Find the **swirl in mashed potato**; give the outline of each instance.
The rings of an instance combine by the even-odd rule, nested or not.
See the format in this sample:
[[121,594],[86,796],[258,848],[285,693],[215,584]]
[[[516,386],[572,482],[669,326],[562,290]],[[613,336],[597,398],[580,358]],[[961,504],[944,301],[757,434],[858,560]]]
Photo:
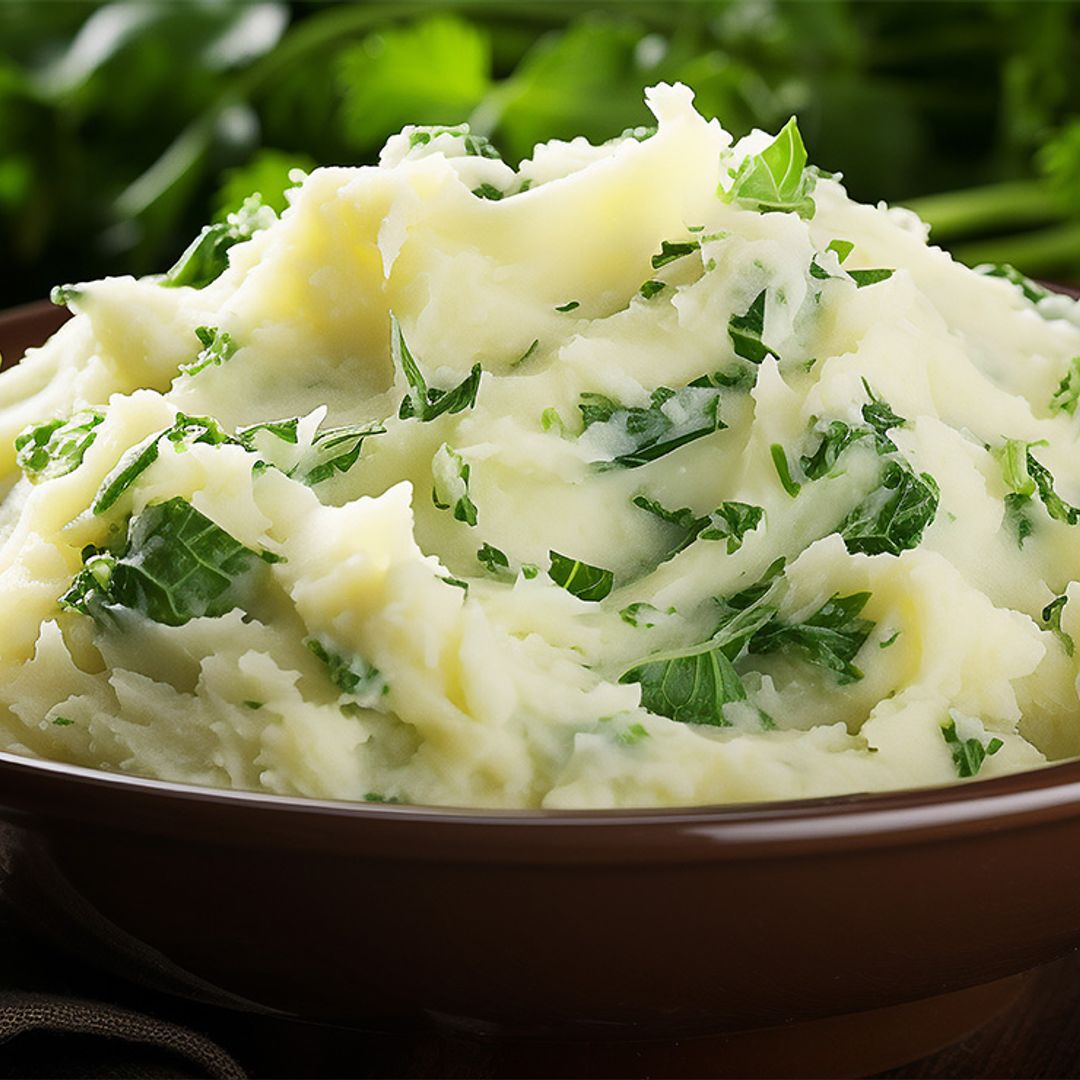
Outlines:
[[927,243],[926,228],[908,212],[853,203],[838,180],[810,168],[793,121],[775,139],[758,131],[739,142],[695,112],[687,88],[658,86],[646,95],[659,124],[594,147],[582,139],[541,145],[516,171],[467,128],[408,128],[388,142],[378,167],[319,169],[299,181],[280,220],[256,201],[201,235],[166,276],[108,279],[57,290],[77,317],[0,379],[0,743],[16,753],[183,782],[334,798],[495,807],[603,807],[722,803],[929,785],[1029,768],[1079,752],[1080,461],[1080,313],[1006,268],[967,269]]

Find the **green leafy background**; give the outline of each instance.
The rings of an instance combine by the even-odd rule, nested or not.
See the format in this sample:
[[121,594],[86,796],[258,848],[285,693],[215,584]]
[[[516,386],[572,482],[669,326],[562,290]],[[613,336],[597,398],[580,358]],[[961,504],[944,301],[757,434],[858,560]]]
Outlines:
[[538,140],[580,134],[599,141],[649,120],[640,92],[652,81],[682,79],[696,88],[699,107],[738,135],[758,125],[775,131],[795,112],[814,163],[843,172],[853,196],[913,204],[935,227],[934,237],[968,261],[1010,261],[1032,276],[1080,279],[1080,3],[1033,0],[902,2],[898,0],[663,0],[586,3],[535,0],[407,3],[300,3],[187,0],[98,3],[61,0],[0,0],[0,306],[42,297],[56,281],[166,268],[201,224],[234,208],[254,189],[279,206],[289,167],[373,161],[385,137],[408,122],[453,123],[467,119],[515,163]]

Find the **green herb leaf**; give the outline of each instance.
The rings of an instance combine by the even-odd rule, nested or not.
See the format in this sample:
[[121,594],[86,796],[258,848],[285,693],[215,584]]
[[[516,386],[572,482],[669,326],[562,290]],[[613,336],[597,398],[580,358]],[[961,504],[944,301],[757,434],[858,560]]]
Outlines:
[[478,561],[491,573],[497,576],[509,575],[510,567],[509,559],[504,552],[485,542],[478,551],[477,556]]
[[765,514],[761,507],[734,501],[725,502],[709,515],[698,517],[688,507],[673,511],[664,508],[659,502],[644,495],[633,497],[632,503],[678,529],[680,534],[677,544],[666,558],[670,558],[684,549],[696,540],[727,540],[727,552],[731,554],[740,548],[745,533],[756,528]]
[[737,355],[755,364],[759,364],[768,356],[779,359],[776,353],[763,344],[761,337],[764,325],[767,290],[762,290],[743,315],[731,315],[728,325],[728,332],[734,350]]
[[862,382],[870,401],[862,406],[862,417],[874,433],[876,446],[879,453],[895,451],[897,447],[887,434],[892,428],[905,426],[907,421],[892,410],[888,403],[876,395],[865,378]]
[[293,445],[298,445],[298,433],[299,417],[292,417],[287,419],[257,423],[237,430],[235,437],[238,443],[251,452],[256,452],[255,436],[259,433],[264,431],[286,443]]
[[837,253],[838,262],[842,265],[855,247],[854,242],[840,239],[833,239],[827,246],[826,250]]
[[118,559],[101,552],[88,553],[84,567],[60,605],[98,617],[103,607],[118,607],[138,612],[155,622],[178,627],[197,617],[217,617],[244,605],[264,564],[259,554],[245,547],[179,496],[163,503],[152,504],[130,523],[126,547]]
[[1051,295],[1047,290],[1022,274],[1012,266],[1007,264],[999,264],[989,265],[985,264],[975,267],[976,272],[985,276],[1002,278],[1008,281],[1019,289],[1028,301],[1035,303]]
[[1063,611],[1068,599],[1065,594],[1057,597],[1043,608],[1041,614],[1042,620],[1046,626],[1060,641],[1067,655],[1071,657],[1074,653],[1074,642],[1071,636],[1062,629],[1061,623]]
[[110,509],[117,501],[158,458],[162,439],[167,439],[179,453],[197,443],[213,445],[221,445],[234,441],[212,417],[192,417],[179,412],[172,426],[148,437],[140,443],[126,451],[100,485],[92,506],[94,514],[99,515]]
[[661,250],[658,254],[654,254],[651,259],[653,269],[660,269],[668,264],[694,252],[700,250],[700,240],[682,241],[671,241],[663,240],[661,244]]
[[624,407],[601,395],[589,393],[582,394],[579,406],[586,429],[595,424],[609,425],[617,442],[627,445],[627,449],[617,453],[612,460],[595,462],[594,467],[603,470],[618,468],[635,468],[655,460],[690,442],[727,427],[718,415],[719,389],[698,383],[676,391],[662,386],[651,393],[649,407]]
[[228,266],[227,253],[235,244],[249,240],[257,232],[270,226],[277,218],[270,208],[262,205],[261,198],[256,194],[246,199],[240,209],[227,217],[226,221],[205,226],[199,235],[188,247],[177,262],[163,277],[160,284],[167,287],[188,286],[201,289],[216,279]]
[[539,347],[539,339],[534,339],[525,352],[516,360],[511,364],[511,368],[515,369],[527,362],[532,357]]
[[811,195],[816,183],[816,173],[807,167],[807,153],[794,115],[778,134],[774,141],[759,154],[750,156],[743,160],[728,191],[720,189],[718,193],[726,202],[736,202],[741,206],[763,213],[774,212],[793,212],[805,219],[813,218],[816,208]]
[[933,522],[939,505],[940,493],[934,478],[926,473],[916,474],[906,463],[896,459],[886,460],[879,486],[854,508],[837,529],[850,553],[897,555],[918,545],[926,528]]
[[654,605],[644,602],[635,602],[620,611],[620,617],[623,621],[636,628],[653,628],[662,614]]
[[651,279],[644,282],[640,288],[639,293],[644,299],[648,300],[657,295],[668,287],[666,283],[653,279]]
[[322,639],[310,638],[304,641],[308,649],[326,666],[329,679],[343,693],[355,698],[368,707],[389,691],[388,687],[380,672],[363,658],[354,654],[346,656],[336,652]]
[[786,624],[776,620],[754,634],[749,645],[750,653],[768,653],[793,651],[809,662],[835,672],[839,683],[849,683],[862,678],[863,674],[852,662],[876,624],[858,617],[871,595],[865,592],[843,597],[834,596],[809,618],[797,624]]
[[403,397],[399,411],[399,418],[404,419],[415,417],[425,422],[429,422],[444,414],[454,414],[475,406],[481,375],[480,363],[475,364],[466,378],[456,387],[450,390],[429,388],[426,381],[409,349],[397,319],[391,314],[392,332],[392,354],[395,362],[401,369],[412,391]]
[[555,311],[564,313],[572,311],[580,307],[580,302],[576,300],[572,300],[562,305],[556,306]]
[[553,581],[580,599],[593,602],[598,602],[608,596],[613,589],[614,577],[612,571],[596,567],[550,550],[549,555],[551,562],[548,575]]
[[1067,371],[1049,402],[1049,411],[1054,414],[1064,412],[1071,416],[1075,416],[1080,395],[1080,355],[1070,361]]
[[867,430],[859,427],[854,427],[841,420],[832,420],[821,434],[820,442],[812,454],[801,457],[800,464],[806,477],[811,480],[817,480],[832,472],[839,458],[847,448],[868,434]]
[[181,364],[179,369],[182,374],[192,376],[211,366],[220,366],[230,359],[236,351],[237,346],[229,333],[216,328],[200,326],[194,332],[203,346],[195,361],[188,364]]
[[891,278],[896,271],[893,269],[874,268],[876,269],[852,270],[846,272],[859,289]]
[[955,719],[950,718],[948,722],[942,725],[942,735],[951,752],[957,775],[962,778],[970,778],[978,774],[987,756],[995,754],[1004,744],[999,738],[993,738],[985,745],[977,738],[962,739],[957,731]]
[[436,453],[433,463],[433,503],[438,509],[451,510],[454,518],[470,526],[476,526],[478,518],[477,508],[469,496],[470,467],[460,454],[444,443]]
[[36,484],[69,474],[80,466],[87,451],[96,439],[96,428],[104,421],[104,414],[96,410],[83,410],[66,420],[58,419],[26,428],[15,440],[16,462],[30,480]]
[[504,193],[493,185],[486,182],[481,184],[476,188],[472,189],[472,194],[479,198],[494,201],[501,201],[504,197]]
[[770,446],[770,454],[777,474],[782,486],[788,495],[793,498],[797,497],[801,489],[801,484],[793,479],[790,467],[786,453],[782,445],[775,443]]
[[369,437],[385,434],[386,428],[371,421],[365,424],[349,425],[326,429],[317,433],[312,441],[311,452],[301,464],[291,471],[289,475],[312,487],[329,479],[336,473],[341,474],[348,472],[359,459],[364,441]]

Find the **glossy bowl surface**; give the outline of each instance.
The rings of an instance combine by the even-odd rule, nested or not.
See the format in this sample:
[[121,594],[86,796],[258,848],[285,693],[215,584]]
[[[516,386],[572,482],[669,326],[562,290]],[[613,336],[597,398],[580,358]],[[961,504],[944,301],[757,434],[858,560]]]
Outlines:
[[[1080,762],[945,788],[783,803],[647,811],[493,812],[339,803],[186,787],[0,754],[0,810],[6,895],[32,924],[83,956],[164,990],[234,1007],[387,1030],[427,1027],[545,1045],[708,1045],[708,1066],[668,1057],[640,1068],[655,1072],[826,1073],[884,1068],[958,1035],[1005,1000],[993,988],[1080,945]],[[9,359],[56,327],[63,313],[38,307],[0,317],[0,349]],[[762,1033],[741,1058],[734,1048],[746,1031]]]

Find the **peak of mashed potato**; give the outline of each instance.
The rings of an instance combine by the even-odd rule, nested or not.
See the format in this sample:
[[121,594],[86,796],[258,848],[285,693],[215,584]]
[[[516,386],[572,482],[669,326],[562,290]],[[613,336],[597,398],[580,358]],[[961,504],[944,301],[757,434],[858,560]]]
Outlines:
[[226,223],[207,228],[168,275],[87,282],[60,291],[77,316],[0,380],[0,740],[17,753],[183,782],[333,798],[486,807],[667,806],[791,798],[956,782],[1079,754],[1080,503],[1080,313],[1005,268],[968,269],[928,244],[924,226],[908,212],[852,203],[838,180],[808,166],[796,124],[739,140],[696,113],[687,87],[659,85],[645,95],[658,123],[595,146],[582,139],[544,144],[515,169],[468,127],[408,128],[389,140],[377,166],[300,173],[280,220],[253,201]]

